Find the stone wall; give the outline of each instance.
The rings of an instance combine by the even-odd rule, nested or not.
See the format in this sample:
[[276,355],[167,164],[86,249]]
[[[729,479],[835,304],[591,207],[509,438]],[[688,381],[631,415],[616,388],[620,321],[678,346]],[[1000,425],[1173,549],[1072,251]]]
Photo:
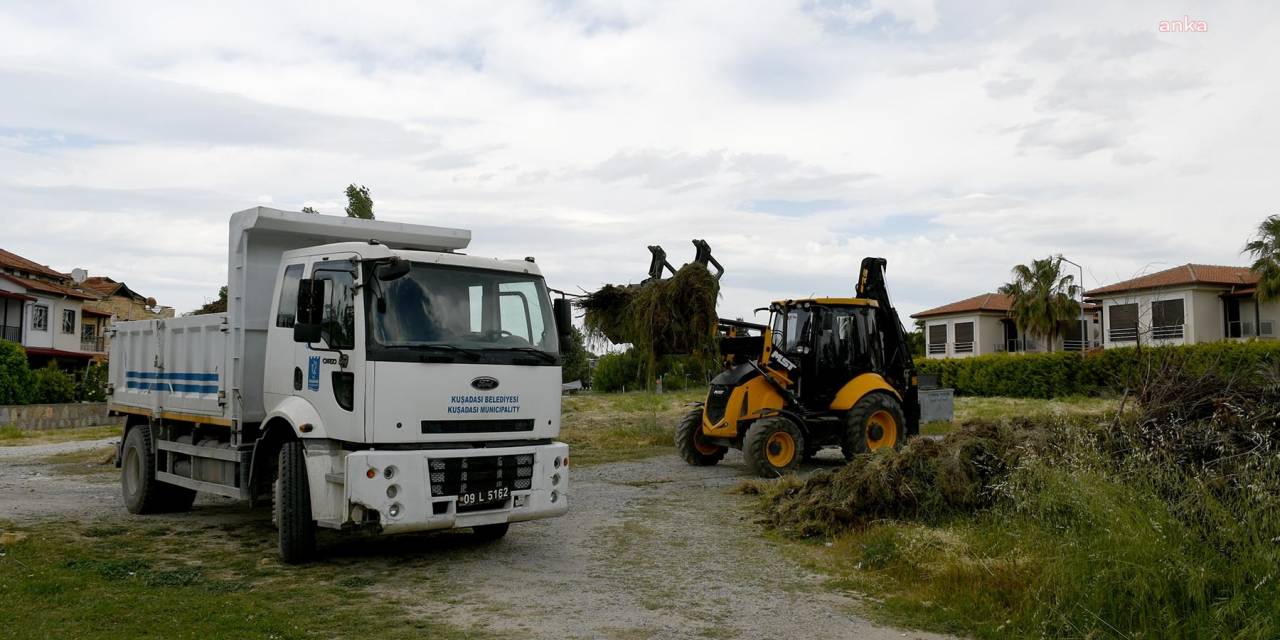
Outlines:
[[93,403],[40,404],[24,405],[0,405],[0,426],[15,426],[19,429],[26,430],[57,429],[103,425],[124,425],[124,416],[108,417],[107,403]]

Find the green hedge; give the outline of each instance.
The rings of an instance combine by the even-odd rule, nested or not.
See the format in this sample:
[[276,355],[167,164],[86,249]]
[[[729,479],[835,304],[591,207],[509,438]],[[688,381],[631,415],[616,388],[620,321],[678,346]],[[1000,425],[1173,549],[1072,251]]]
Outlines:
[[961,395],[1045,398],[1118,393],[1134,384],[1142,365],[1154,359],[1177,357],[1192,371],[1218,370],[1225,376],[1255,375],[1264,365],[1273,366],[1280,362],[1280,342],[1252,341],[1248,342],[1219,342],[1185,346],[1106,349],[1082,356],[1077,352],[1064,352],[1033,354],[997,354],[957,359],[916,359],[919,373],[939,375],[942,386],[953,388]]

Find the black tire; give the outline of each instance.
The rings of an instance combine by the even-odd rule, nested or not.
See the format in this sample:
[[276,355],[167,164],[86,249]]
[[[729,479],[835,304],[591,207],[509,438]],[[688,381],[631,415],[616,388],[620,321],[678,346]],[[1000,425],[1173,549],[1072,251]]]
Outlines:
[[696,466],[712,466],[722,460],[727,450],[724,446],[708,444],[703,441],[702,426],[703,409],[699,408],[687,413],[676,428],[675,435],[675,446],[680,457],[685,460],[688,464]]
[[[906,422],[904,413],[898,400],[887,393],[875,392],[866,395],[848,412],[846,420],[846,430],[841,447],[845,460],[852,460],[855,454],[871,452],[873,448],[872,442],[879,440],[895,450],[901,449],[906,439]],[[882,433],[875,439],[874,426],[871,419],[880,412],[887,413],[895,425],[893,434]]]
[[[757,420],[748,428],[743,440],[743,454],[748,470],[755,475],[766,478],[771,478],[792,472],[798,467],[805,449],[804,439],[799,427],[790,420],[780,417],[770,417]],[[788,448],[784,442],[790,438],[790,457],[786,459],[786,452]]]
[[278,457],[278,475],[277,518],[279,551],[283,562],[296,565],[309,559],[315,552],[315,523],[313,519],[303,445],[299,440],[283,444]]
[[502,538],[507,534],[510,527],[510,523],[500,523],[496,524],[486,525],[473,527],[473,532],[476,540],[483,542],[493,542]]
[[122,448],[121,471],[121,488],[125,506],[131,514],[148,514],[190,510],[196,491],[156,480],[156,463],[150,426],[146,424],[138,424],[129,429]]

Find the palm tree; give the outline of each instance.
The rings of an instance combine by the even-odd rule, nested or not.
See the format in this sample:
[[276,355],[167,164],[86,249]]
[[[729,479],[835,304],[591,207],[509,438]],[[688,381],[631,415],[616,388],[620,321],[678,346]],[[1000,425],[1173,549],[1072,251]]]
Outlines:
[[1271,215],[1259,225],[1256,238],[1245,245],[1244,250],[1254,258],[1251,268],[1259,277],[1257,292],[1259,300],[1266,301],[1280,298],[1280,215]]
[[1012,271],[1013,281],[1001,286],[999,292],[1012,298],[1010,313],[1020,332],[1048,337],[1048,350],[1052,351],[1055,338],[1077,321],[1081,308],[1075,299],[1079,291],[1072,275],[1063,275],[1061,267],[1062,258],[1051,256],[1045,259],[1033,260],[1030,265],[1016,265]]

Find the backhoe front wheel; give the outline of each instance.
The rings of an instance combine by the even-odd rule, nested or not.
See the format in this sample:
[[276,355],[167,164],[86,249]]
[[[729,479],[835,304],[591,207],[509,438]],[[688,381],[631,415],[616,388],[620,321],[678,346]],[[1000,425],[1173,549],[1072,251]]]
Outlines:
[[681,458],[691,465],[698,466],[711,466],[717,464],[724,456],[726,452],[726,447],[707,442],[702,431],[703,421],[702,422],[703,411],[700,407],[688,412],[679,424],[675,433],[675,446]]
[[885,393],[876,392],[864,396],[848,413],[846,435],[841,449],[847,461],[852,459],[855,454],[891,449],[897,450],[903,446],[906,436],[905,417],[900,404],[897,399]]
[[798,466],[805,450],[804,437],[797,425],[783,417],[770,417],[757,420],[751,424],[743,438],[743,453],[748,470],[755,475],[767,478],[775,477],[794,471]]

